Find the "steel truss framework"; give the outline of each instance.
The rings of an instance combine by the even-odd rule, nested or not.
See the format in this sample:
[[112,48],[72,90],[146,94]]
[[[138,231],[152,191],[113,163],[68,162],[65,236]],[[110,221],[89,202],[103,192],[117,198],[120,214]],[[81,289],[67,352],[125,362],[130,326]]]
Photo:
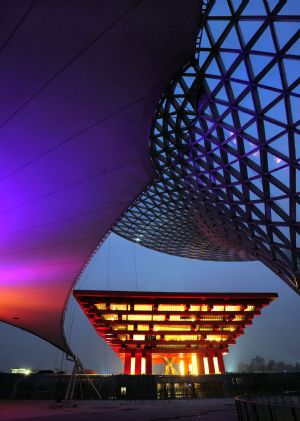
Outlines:
[[260,260],[271,268],[299,293],[300,289],[300,276],[299,272],[300,252],[299,196],[300,106],[299,50],[300,42],[299,16],[294,15],[293,2],[260,0],[255,2],[226,0],[215,3],[210,2],[201,17],[199,34],[197,38],[195,55],[168,85],[160,100],[151,126],[150,139],[151,154],[158,177],[138,198],[113,229],[117,234],[155,250],[186,257],[207,260]]

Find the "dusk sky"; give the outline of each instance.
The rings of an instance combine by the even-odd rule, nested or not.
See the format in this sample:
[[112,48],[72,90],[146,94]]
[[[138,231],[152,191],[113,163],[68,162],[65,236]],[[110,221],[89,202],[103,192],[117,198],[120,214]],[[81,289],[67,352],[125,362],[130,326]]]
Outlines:
[[[300,321],[299,296],[271,271],[259,262],[230,263],[226,262],[206,262],[176,257],[149,250],[111,234],[99,250],[79,281],[77,289],[136,290],[154,291],[237,292],[276,292],[280,295],[278,299],[262,310],[261,316],[256,317],[252,326],[246,327],[244,335],[237,339],[237,344],[231,346],[225,360],[227,371],[235,371],[240,361],[247,361],[259,354],[267,359],[281,360],[293,363],[300,362],[300,338],[298,334]],[[16,328],[0,323],[0,371],[9,371],[11,367],[26,367],[40,369],[49,369],[60,368],[62,353],[42,340]],[[70,341],[72,349],[79,357],[86,368],[94,369],[101,373],[118,373],[122,371],[122,363],[96,333],[77,304],[70,302],[68,316],[65,324],[66,334]],[[63,368],[70,370],[73,365],[64,361]],[[73,327],[70,335],[70,323]]]

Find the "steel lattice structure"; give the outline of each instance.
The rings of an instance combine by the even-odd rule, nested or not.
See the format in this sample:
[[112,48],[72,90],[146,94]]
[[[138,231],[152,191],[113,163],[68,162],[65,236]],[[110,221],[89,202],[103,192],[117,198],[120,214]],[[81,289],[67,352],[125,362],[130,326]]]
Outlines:
[[154,166],[157,171],[157,179],[143,192],[115,226],[114,231],[119,235],[153,249],[180,256],[206,260],[261,260],[286,281],[291,287],[300,293],[300,254],[299,195],[300,105],[299,50],[300,40],[299,17],[295,13],[296,6],[293,1],[241,1],[226,0],[209,3],[202,13],[194,57],[183,67],[167,87],[158,104],[150,131],[150,148]]

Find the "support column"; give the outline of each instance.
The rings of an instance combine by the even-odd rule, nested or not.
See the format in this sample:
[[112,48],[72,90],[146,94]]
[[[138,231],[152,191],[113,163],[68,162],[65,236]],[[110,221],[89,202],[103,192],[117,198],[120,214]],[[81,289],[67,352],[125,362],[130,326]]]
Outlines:
[[146,365],[146,375],[152,375],[152,353],[148,353],[145,355]]
[[198,375],[204,375],[205,373],[203,358],[204,357],[203,354],[196,354],[197,362],[198,371]]
[[189,373],[189,363],[190,363],[188,355],[190,354],[188,354],[186,355],[185,356],[183,360],[184,362],[184,375],[188,375]]
[[130,376],[131,372],[131,353],[125,353],[124,368],[124,374],[129,374]]
[[218,362],[219,370],[221,374],[225,373],[225,366],[223,356],[222,354],[218,354],[217,359],[218,357]]
[[213,357],[212,355],[208,355],[207,357],[209,369],[209,374],[215,374],[215,370],[214,365]]
[[135,374],[137,375],[141,374],[141,364],[142,354],[140,353],[136,353],[135,356]]

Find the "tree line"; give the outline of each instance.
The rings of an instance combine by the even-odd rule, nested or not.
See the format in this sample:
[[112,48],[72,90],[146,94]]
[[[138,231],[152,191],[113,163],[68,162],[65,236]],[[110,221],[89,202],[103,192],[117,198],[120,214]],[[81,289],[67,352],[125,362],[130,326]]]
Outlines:
[[240,362],[238,366],[238,371],[242,373],[245,372],[245,373],[268,372],[300,372],[300,363],[296,362],[295,364],[287,363],[280,361],[270,360],[266,361],[263,357],[259,356],[255,356],[250,363]]

